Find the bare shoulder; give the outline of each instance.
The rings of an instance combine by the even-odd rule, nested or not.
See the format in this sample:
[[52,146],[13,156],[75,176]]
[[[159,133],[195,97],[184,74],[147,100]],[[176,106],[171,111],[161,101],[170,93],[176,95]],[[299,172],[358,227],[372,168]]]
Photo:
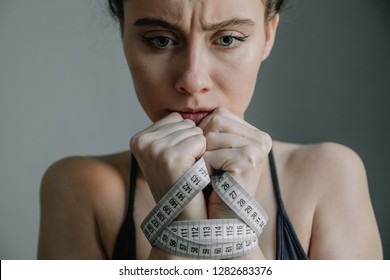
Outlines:
[[306,189],[310,189],[316,196],[317,210],[323,205],[329,205],[331,201],[333,204],[338,200],[343,204],[352,203],[363,196],[369,198],[367,177],[364,164],[360,156],[352,149],[344,145],[328,142],[323,143],[297,146],[291,150],[287,160],[287,167],[300,177],[300,181]]
[[110,257],[114,240],[119,229],[125,212],[128,174],[125,170],[129,168],[130,160],[130,153],[121,153],[112,155],[96,157],[86,157],[74,156],[61,159],[50,166],[43,176],[41,184],[41,217],[38,258],[51,259],[100,259]]
[[[125,179],[122,172],[124,169],[129,167],[130,161],[130,156],[126,153],[118,153],[120,154],[115,154],[103,156],[73,156],[61,159],[53,163],[47,170],[43,176],[42,182],[43,186],[53,181],[67,184],[70,188],[75,185],[81,185],[85,188],[91,187],[96,189],[100,183],[104,183],[108,180],[115,180],[122,181]],[[78,187],[77,190],[81,190]]]
[[[334,192],[353,192],[354,188],[367,188],[367,180],[364,165],[361,159],[357,153],[348,147],[340,144],[328,142],[316,144],[304,145],[277,142],[274,146],[276,161],[279,165],[282,175],[288,183],[288,185],[296,185],[298,189],[301,185],[302,191],[314,191],[317,199],[321,199],[321,196],[325,195],[330,192],[334,194]],[[359,182],[359,184],[352,183],[353,180]]]
[[73,199],[79,199],[88,204],[93,203],[102,204],[109,196],[113,195],[117,192],[121,192],[121,196],[125,190],[124,186],[128,180],[127,174],[130,163],[130,158],[128,153],[116,154],[96,157],[90,156],[73,156],[62,159],[52,164],[43,175],[41,187],[41,194],[50,196],[50,198],[65,198],[68,196]]
[[323,164],[334,163],[337,161],[342,160],[343,162],[347,161],[354,162],[361,164],[361,160],[359,156],[355,151],[348,147],[344,145],[332,142],[327,142],[312,144],[308,144],[304,145],[291,143],[281,142],[276,142],[275,145],[281,156],[288,160],[298,160],[302,163],[308,163]]
[[377,225],[370,198],[365,168],[362,160],[356,152],[346,146],[334,143],[325,143],[310,145],[298,145],[282,143],[276,146],[280,149],[279,157],[282,161],[284,173],[287,179],[297,190],[302,199],[309,199],[313,208],[312,229],[309,254],[310,258],[329,259],[373,259],[382,257],[381,244]]

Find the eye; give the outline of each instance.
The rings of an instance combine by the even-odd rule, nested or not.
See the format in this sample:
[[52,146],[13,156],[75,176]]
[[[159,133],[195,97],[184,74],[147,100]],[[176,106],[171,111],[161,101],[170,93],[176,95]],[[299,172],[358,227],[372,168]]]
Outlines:
[[234,40],[233,36],[224,36],[220,38],[216,41],[222,46],[227,47],[231,45],[234,41]]
[[148,43],[153,47],[160,49],[165,49],[178,44],[177,43],[177,42],[170,38],[165,36],[155,36],[151,37],[143,37],[143,40]]
[[239,43],[240,42],[244,42],[248,36],[243,36],[225,35],[227,36],[222,36],[218,38],[215,42],[216,44],[226,48],[230,48],[237,47]]

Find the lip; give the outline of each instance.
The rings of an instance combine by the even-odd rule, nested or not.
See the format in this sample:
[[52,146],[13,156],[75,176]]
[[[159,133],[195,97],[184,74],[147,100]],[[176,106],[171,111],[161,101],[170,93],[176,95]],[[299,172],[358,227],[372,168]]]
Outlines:
[[190,109],[186,110],[181,110],[175,111],[179,113],[180,113],[183,119],[189,119],[193,121],[198,126],[202,121],[204,119],[214,111],[212,110],[205,109],[199,110],[193,110]]

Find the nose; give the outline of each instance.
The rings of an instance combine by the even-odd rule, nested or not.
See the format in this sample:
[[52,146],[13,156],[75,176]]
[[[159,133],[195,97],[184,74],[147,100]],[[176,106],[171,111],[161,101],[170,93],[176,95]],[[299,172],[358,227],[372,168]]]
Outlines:
[[212,86],[212,80],[210,76],[211,65],[209,60],[207,56],[207,50],[202,50],[202,46],[191,46],[184,50],[183,50],[180,56],[180,60],[178,72],[178,76],[175,85],[175,87],[178,92],[191,94],[193,95],[201,93],[205,93],[211,90]]

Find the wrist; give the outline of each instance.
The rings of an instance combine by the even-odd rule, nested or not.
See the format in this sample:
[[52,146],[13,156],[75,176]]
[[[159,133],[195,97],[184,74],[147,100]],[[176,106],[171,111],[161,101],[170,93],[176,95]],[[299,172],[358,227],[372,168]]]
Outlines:
[[209,219],[224,219],[237,218],[237,214],[219,197],[215,191],[213,191],[210,195],[207,205],[207,215]]
[[175,220],[198,220],[207,219],[207,212],[206,205],[204,197],[202,193],[199,193],[193,198],[182,212],[177,216]]

